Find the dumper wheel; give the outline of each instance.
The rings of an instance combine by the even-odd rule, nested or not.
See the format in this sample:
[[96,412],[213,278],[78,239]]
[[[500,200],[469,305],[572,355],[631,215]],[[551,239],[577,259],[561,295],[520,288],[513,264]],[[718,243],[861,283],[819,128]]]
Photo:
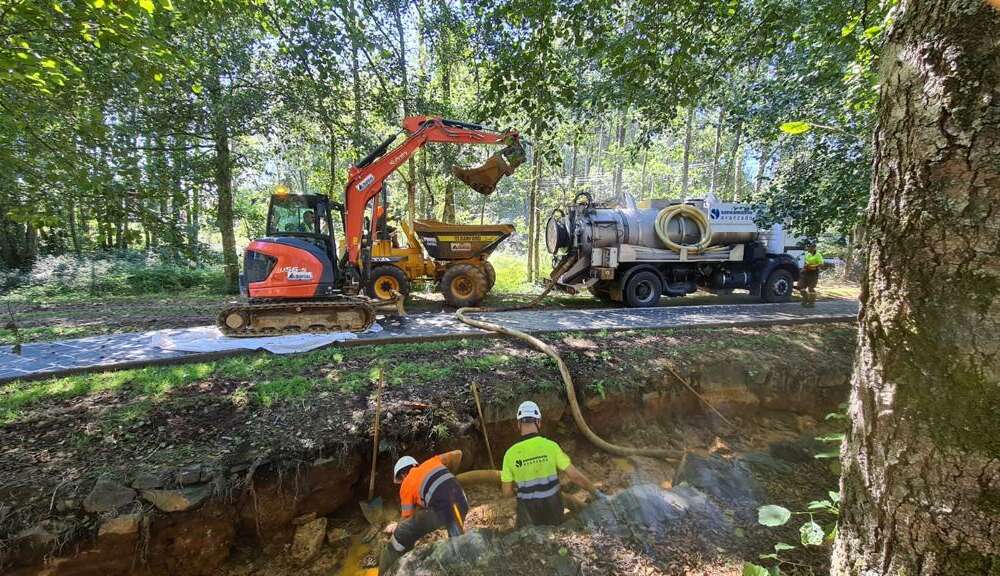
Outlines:
[[405,272],[396,266],[388,265],[376,266],[372,271],[370,282],[366,288],[366,292],[370,297],[385,301],[391,299],[393,295],[393,291],[399,292],[405,299],[410,292],[410,284]]
[[441,291],[447,303],[455,307],[463,307],[474,306],[480,302],[488,290],[487,286],[488,282],[486,274],[477,267],[469,264],[456,264],[445,271],[441,281]]
[[496,280],[496,272],[494,266],[488,261],[484,263],[484,269],[487,279],[487,291],[492,290],[495,284]]

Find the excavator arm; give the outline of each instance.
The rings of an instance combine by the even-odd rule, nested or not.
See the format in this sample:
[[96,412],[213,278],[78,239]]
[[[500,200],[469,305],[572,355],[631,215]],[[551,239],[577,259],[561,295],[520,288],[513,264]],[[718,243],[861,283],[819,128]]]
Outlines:
[[518,133],[513,131],[499,132],[478,125],[428,116],[412,116],[405,118],[402,125],[407,138],[392,150],[388,149],[398,137],[398,133],[385,140],[373,151],[349,170],[345,193],[345,221],[346,253],[348,264],[358,269],[362,246],[361,241],[364,229],[364,214],[369,202],[374,202],[370,234],[374,238],[379,212],[379,195],[388,177],[405,163],[415,152],[428,143],[477,144],[505,144],[506,148],[491,157],[484,166],[477,169],[452,168],[452,173],[481,193],[490,194],[500,178],[524,162],[525,156]]

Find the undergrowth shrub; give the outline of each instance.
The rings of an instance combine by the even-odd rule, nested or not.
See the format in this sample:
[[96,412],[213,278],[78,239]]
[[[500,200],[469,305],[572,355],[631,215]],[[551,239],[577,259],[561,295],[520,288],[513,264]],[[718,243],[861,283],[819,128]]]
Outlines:
[[26,273],[0,271],[0,283],[9,298],[27,300],[50,297],[72,297],[76,295],[135,295],[176,292],[196,289],[208,292],[222,292],[224,284],[223,268],[216,264],[192,266],[182,262],[175,262],[154,253],[149,254],[133,251],[85,254],[82,258],[71,255],[47,256],[38,259],[30,271]]

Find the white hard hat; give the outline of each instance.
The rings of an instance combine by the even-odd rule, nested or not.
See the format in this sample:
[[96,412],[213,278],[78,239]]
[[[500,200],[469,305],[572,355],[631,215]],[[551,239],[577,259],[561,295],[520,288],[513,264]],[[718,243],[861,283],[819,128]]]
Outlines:
[[401,471],[407,468],[418,465],[418,463],[413,457],[409,456],[403,456],[396,461],[394,468],[394,479],[396,479]]
[[528,418],[540,420],[541,418],[541,412],[537,404],[532,401],[524,401],[518,406],[516,418],[517,420],[528,419]]

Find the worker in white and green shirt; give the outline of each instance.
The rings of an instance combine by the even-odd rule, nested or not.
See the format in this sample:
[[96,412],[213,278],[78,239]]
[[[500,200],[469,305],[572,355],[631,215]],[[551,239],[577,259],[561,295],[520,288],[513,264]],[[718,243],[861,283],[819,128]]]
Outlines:
[[806,244],[806,252],[804,256],[804,268],[801,275],[799,283],[799,287],[802,294],[802,307],[814,307],[816,299],[816,291],[820,270],[825,266],[824,261],[824,256],[817,251],[816,243],[811,241]]
[[517,504],[517,527],[532,525],[558,525],[562,523],[564,512],[561,493],[560,474],[564,475],[569,481],[583,488],[599,499],[606,498],[583,473],[573,466],[569,458],[556,442],[540,436],[541,414],[536,402],[525,401],[518,408],[516,417],[521,439],[506,451],[501,472],[502,491],[504,496],[513,496],[516,488]]

